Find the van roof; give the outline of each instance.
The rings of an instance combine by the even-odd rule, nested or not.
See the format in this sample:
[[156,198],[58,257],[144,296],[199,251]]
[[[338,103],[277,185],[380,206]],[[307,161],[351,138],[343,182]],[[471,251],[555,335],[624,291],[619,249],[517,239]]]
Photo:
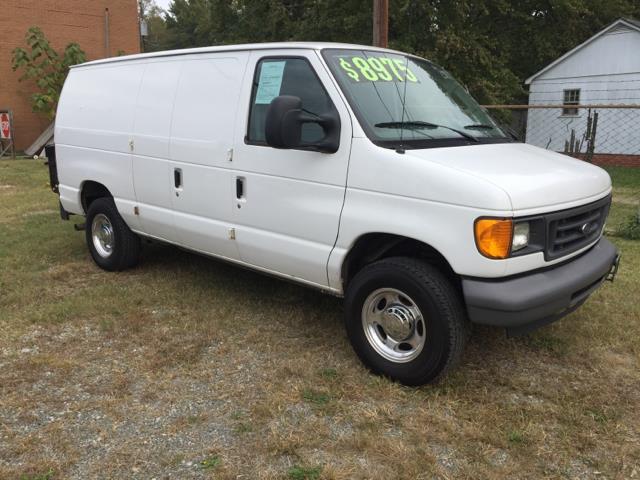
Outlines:
[[207,53],[218,52],[277,49],[295,49],[320,50],[329,48],[340,49],[362,49],[391,52],[396,53],[404,53],[395,50],[363,45],[341,43],[323,42],[272,42],[270,43],[261,43],[215,46],[172,50],[156,52],[113,57],[91,61],[72,66],[71,68],[85,67],[89,66],[151,58]]

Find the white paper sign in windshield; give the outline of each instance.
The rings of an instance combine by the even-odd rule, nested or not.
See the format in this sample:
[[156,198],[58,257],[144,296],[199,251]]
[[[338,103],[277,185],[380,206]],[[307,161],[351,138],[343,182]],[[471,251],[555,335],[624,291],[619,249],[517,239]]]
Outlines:
[[285,61],[279,61],[275,62],[264,62],[261,67],[259,82],[255,100],[255,104],[269,104],[275,97],[279,96],[280,92],[285,64]]

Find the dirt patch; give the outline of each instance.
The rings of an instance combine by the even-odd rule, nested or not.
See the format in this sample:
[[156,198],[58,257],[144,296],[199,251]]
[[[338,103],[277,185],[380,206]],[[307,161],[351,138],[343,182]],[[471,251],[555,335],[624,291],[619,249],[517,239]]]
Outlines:
[[49,215],[58,213],[58,211],[50,209],[46,209],[48,210],[39,210],[31,211],[27,212],[22,215],[23,218],[36,216]]
[[616,194],[614,197],[614,201],[619,204],[636,206],[640,205],[640,198],[639,196],[631,195],[626,195]]

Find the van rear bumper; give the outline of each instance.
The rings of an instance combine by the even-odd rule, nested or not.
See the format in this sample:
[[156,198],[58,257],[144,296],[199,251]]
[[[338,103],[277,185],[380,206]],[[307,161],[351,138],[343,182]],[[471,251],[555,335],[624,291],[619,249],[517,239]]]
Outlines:
[[503,280],[499,279],[493,280],[470,278],[462,278],[463,292],[470,320],[475,323],[495,326],[506,327],[509,333],[515,335],[525,333],[557,320],[570,313],[584,303],[591,293],[598,289],[606,279],[612,280],[618,267],[619,255],[615,246],[605,238],[601,238],[590,250],[578,257],[558,266]]

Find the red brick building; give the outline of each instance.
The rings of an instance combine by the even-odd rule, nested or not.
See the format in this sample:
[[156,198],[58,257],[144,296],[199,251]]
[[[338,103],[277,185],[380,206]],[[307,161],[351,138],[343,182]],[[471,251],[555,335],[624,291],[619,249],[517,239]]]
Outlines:
[[39,26],[56,50],[60,51],[71,42],[77,42],[85,52],[88,60],[92,60],[116,55],[120,51],[131,54],[140,52],[139,30],[136,0],[2,0],[0,8],[0,109],[9,109],[13,111],[15,145],[18,150],[25,150],[48,125],[50,120],[44,115],[32,113],[30,97],[37,89],[32,82],[19,82],[20,72],[12,72],[12,52],[15,47],[26,47],[25,37],[28,27]]

